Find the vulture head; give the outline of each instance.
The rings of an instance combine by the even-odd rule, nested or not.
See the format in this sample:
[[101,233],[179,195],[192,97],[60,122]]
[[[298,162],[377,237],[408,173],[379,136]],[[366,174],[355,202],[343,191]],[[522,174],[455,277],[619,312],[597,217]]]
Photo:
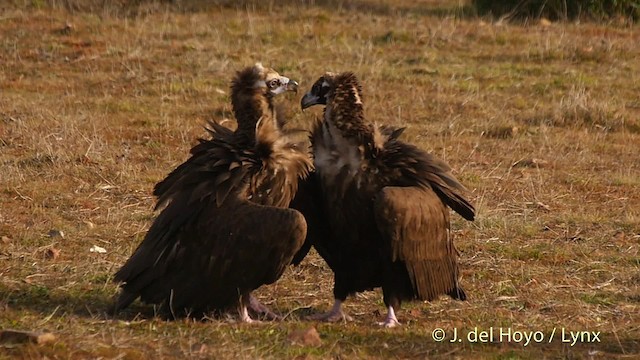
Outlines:
[[301,101],[301,107],[303,110],[314,105],[329,105],[336,100],[344,103],[357,104],[362,105],[362,89],[355,75],[351,72],[339,73],[335,73],[327,72],[318,79],[313,85],[310,91],[305,94]]
[[302,110],[315,105],[326,105],[330,90],[333,88],[335,74],[327,72],[316,81],[312,86],[310,91],[305,94],[301,100],[301,106]]
[[289,78],[281,75],[273,69],[265,67],[260,63],[256,63],[255,65],[247,67],[237,73],[232,81],[231,90],[231,99],[233,111],[238,124],[238,130],[236,134],[249,138],[253,138],[258,120],[266,116],[273,120],[274,122],[278,121],[276,108],[273,100],[275,96],[291,91],[297,91],[299,83]]
[[298,88],[298,83],[290,78],[281,75],[273,69],[264,66],[260,63],[256,63],[254,66],[248,67],[238,73],[234,79],[232,85],[232,92],[238,93],[241,92],[264,92],[264,94],[271,97],[288,91],[292,91],[296,92]]
[[380,145],[375,140],[378,134],[377,128],[367,122],[364,116],[362,97],[362,88],[357,78],[352,72],[334,73],[327,72],[316,81],[312,86],[310,91],[305,94],[301,100],[301,107],[303,110],[314,105],[325,105],[324,116],[324,120],[337,128],[344,137],[356,139],[361,143],[373,146],[377,148]]

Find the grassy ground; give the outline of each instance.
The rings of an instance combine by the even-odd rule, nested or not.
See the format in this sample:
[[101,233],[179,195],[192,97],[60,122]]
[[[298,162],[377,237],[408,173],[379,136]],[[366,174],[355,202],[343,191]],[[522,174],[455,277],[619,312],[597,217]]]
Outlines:
[[[0,345],[0,357],[66,359],[103,358],[428,358],[631,358],[640,353],[640,56],[638,26],[560,23],[500,24],[450,11],[459,1],[363,1],[322,1],[232,5],[184,6],[176,12],[154,3],[128,15],[118,7],[77,13],[34,6],[43,2],[15,1],[0,14],[0,322],[0,328],[53,331],[58,340],[44,345]],[[371,120],[408,128],[404,137],[447,160],[470,190],[480,216],[473,224],[454,216],[457,245],[461,252],[462,282],[470,297],[466,303],[444,299],[430,304],[407,304],[399,314],[401,328],[386,331],[374,324],[385,316],[380,292],[367,292],[349,300],[346,309],[355,319],[349,324],[315,324],[300,319],[314,309],[327,310],[331,304],[332,274],[315,252],[276,284],[259,290],[260,299],[288,317],[284,322],[246,325],[227,320],[167,322],[154,317],[152,309],[138,304],[114,320],[103,313],[117,289],[110,279],[143,237],[153,217],[151,187],[186,157],[208,118],[231,118],[228,86],[235,71],[259,60],[308,87],[325,70],[356,72],[364,84],[366,112]],[[297,96],[283,98],[294,126],[305,127],[321,110],[299,112]],[[290,344],[290,333],[315,325],[323,343],[317,347]],[[570,331],[600,332],[599,342],[564,343],[560,333]],[[543,333],[545,343],[524,345],[518,336],[499,338],[499,330]],[[494,330],[494,342],[472,342],[467,336],[473,330]],[[434,328],[446,329],[448,338],[440,344],[431,337]],[[449,343],[455,328],[464,341]],[[106,253],[90,252],[93,245],[106,249]]]

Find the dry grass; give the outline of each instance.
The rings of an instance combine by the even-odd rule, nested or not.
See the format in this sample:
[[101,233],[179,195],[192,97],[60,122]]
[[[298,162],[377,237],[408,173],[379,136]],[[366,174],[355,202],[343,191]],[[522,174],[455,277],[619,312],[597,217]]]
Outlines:
[[[640,352],[640,92],[639,29],[583,23],[521,26],[487,23],[480,19],[445,16],[459,1],[398,2],[376,1],[256,3],[246,2],[238,6],[184,6],[177,12],[152,2],[126,17],[111,8],[96,12],[71,12],[34,6],[38,2],[15,1],[0,17],[0,237],[0,328],[53,331],[59,339],[51,345],[0,346],[0,358],[299,358],[567,358],[629,358]],[[403,327],[388,332],[373,324],[384,316],[380,292],[368,292],[349,300],[346,308],[356,320],[348,324],[316,324],[324,344],[317,348],[288,345],[287,334],[310,324],[300,319],[313,308],[327,309],[331,303],[331,274],[317,255],[309,256],[301,266],[290,270],[278,284],[259,290],[261,298],[282,313],[291,313],[286,322],[248,326],[226,320],[166,322],[153,317],[153,310],[139,305],[113,320],[103,313],[116,289],[109,279],[141,240],[152,218],[152,186],[185,158],[207,118],[231,117],[228,88],[233,71],[260,60],[308,86],[324,71],[354,70],[364,82],[367,115],[375,121],[408,127],[405,138],[446,159],[472,191],[480,215],[474,224],[455,218],[457,243],[462,255],[462,281],[471,299],[463,303],[445,299],[429,304],[407,304],[399,314]],[[548,337],[553,328],[602,332],[599,343],[570,346],[556,337],[552,343],[525,346],[514,342],[436,344],[430,336],[435,327],[461,332],[500,326],[522,331],[544,331]],[[320,111],[299,112],[295,95],[286,99],[295,126],[307,125]],[[108,250],[103,254],[88,251],[94,244]],[[61,251],[55,259],[46,255],[51,247]],[[48,235],[52,229],[64,231],[64,237]]]

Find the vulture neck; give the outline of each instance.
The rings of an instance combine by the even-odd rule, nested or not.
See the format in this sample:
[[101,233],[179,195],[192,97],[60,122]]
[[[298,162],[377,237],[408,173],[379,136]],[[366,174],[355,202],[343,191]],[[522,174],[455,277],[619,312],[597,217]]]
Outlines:
[[266,89],[262,88],[246,88],[241,91],[235,92],[232,96],[232,103],[233,111],[237,121],[238,125],[235,135],[253,144],[256,142],[256,125],[260,119],[263,127],[273,127],[277,129],[276,119],[272,102],[270,97],[265,93]]
[[372,155],[382,148],[383,140],[379,131],[376,126],[367,122],[364,116],[363,105],[357,93],[354,92],[340,93],[338,88],[333,98],[329,100],[325,110],[325,120],[336,128],[343,137],[364,148],[365,152],[365,156]]

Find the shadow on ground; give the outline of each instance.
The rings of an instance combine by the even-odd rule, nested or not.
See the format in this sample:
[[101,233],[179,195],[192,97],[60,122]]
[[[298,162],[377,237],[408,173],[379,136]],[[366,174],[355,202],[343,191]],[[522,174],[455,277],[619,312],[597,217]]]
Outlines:
[[[53,290],[41,285],[31,285],[27,284],[18,288],[9,289],[0,285],[0,308],[4,308],[4,311],[25,311],[31,313],[40,313],[44,319],[49,316],[64,314],[88,318],[98,318],[105,319],[112,318],[108,314],[108,310],[112,303],[112,295],[99,289],[91,289],[84,291],[76,289],[70,290]],[[120,319],[131,319],[138,316],[151,317],[155,316],[153,307],[139,306],[134,306],[129,310],[116,317]]]

